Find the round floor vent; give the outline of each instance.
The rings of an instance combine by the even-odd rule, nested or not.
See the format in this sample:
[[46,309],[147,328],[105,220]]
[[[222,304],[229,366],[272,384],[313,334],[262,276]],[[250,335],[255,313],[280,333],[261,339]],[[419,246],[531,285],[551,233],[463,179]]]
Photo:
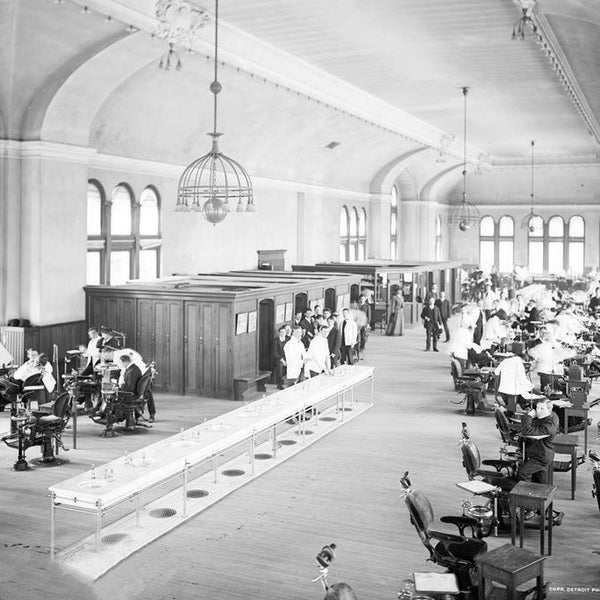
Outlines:
[[177,510],[170,508],[159,508],[151,510],[148,514],[154,518],[168,518],[173,516],[177,514]]

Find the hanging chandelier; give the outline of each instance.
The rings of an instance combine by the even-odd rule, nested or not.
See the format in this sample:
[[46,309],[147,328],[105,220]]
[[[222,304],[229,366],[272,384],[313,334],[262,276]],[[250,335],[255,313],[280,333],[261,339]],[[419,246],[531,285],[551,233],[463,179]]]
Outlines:
[[179,181],[175,211],[181,212],[193,211],[202,213],[205,219],[215,225],[223,220],[231,210],[230,203],[236,203],[236,212],[240,213],[256,211],[251,180],[245,169],[236,161],[223,154],[219,149],[218,141],[222,134],[217,132],[217,97],[223,88],[218,80],[218,0],[215,1],[214,79],[209,87],[213,97],[213,131],[207,135],[212,136],[212,148],[208,153],[192,162],[184,171]]
[[527,227],[531,234],[538,233],[539,231],[539,223],[542,222],[540,217],[534,213],[534,155],[535,141],[531,139],[531,159],[530,163],[531,167],[530,184],[530,213],[524,217],[521,224],[522,228]]
[[462,89],[464,100],[464,117],[463,140],[463,171],[462,169],[463,185],[462,198],[460,203],[452,207],[448,220],[449,223],[457,224],[460,230],[464,232],[470,229],[474,224],[479,222],[481,217],[478,208],[473,204],[467,200],[467,99],[469,88],[465,86]]

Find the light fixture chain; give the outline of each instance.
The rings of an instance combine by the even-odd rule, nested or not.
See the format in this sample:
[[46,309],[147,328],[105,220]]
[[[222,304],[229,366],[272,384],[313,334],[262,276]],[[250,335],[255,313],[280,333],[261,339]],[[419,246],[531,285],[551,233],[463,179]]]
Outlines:
[[464,98],[464,113],[463,136],[463,202],[466,202],[467,188],[467,99],[469,88],[465,86],[462,90]]
[[215,36],[214,59],[214,81],[211,90],[213,93],[214,100],[213,105],[213,134],[217,134],[217,97],[220,90],[218,85],[218,28],[219,6],[219,0],[215,0]]

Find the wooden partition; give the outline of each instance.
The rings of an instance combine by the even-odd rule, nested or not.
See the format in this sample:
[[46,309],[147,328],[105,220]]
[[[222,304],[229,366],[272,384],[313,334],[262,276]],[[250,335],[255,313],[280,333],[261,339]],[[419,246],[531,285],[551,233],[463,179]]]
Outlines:
[[307,304],[323,303],[326,295],[331,301],[333,289],[337,298],[349,297],[351,285],[357,285],[360,278],[354,275],[342,274],[333,275],[321,274],[310,275],[267,271],[241,271],[229,273],[203,274],[194,277],[171,277],[151,283],[135,283],[119,286],[86,286],[86,312],[88,323],[105,326],[126,334],[126,346],[134,348],[148,361],[156,360],[158,373],[155,383],[156,390],[204,396],[233,398],[235,378],[251,379],[266,370],[278,325],[292,321],[297,300]]
[[[405,324],[408,328],[420,322],[420,315],[426,293],[433,283],[437,283],[439,291],[444,290],[452,305],[461,300],[460,282],[460,262],[418,262],[404,263],[396,261],[381,261],[374,259],[369,261],[348,263],[318,263],[314,265],[292,265],[292,271],[301,273],[352,273],[360,275],[360,293],[368,292],[374,300],[375,314],[389,317],[392,289],[398,285],[402,287],[405,304]],[[355,298],[359,292],[356,288],[352,293]]]

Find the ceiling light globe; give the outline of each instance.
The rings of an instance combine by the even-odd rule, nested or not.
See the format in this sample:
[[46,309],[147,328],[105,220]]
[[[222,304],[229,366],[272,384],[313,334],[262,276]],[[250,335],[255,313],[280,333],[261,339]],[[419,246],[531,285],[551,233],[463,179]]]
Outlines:
[[461,220],[458,225],[459,229],[463,232],[465,232],[469,230],[471,226],[466,220]]
[[205,219],[214,224],[219,223],[225,219],[227,212],[225,205],[220,199],[214,197],[206,200],[202,208],[202,212]]

